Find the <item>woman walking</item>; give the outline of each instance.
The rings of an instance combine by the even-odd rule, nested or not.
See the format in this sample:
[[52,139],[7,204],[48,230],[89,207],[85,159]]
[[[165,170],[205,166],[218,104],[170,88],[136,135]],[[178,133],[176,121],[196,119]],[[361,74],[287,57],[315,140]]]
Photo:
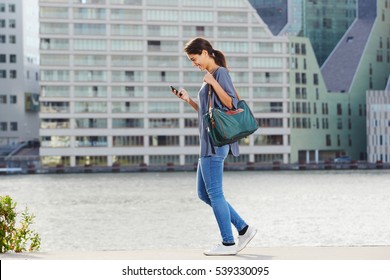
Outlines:
[[[239,148],[237,142],[219,147],[213,145],[210,139],[202,119],[203,115],[208,111],[208,97],[209,87],[212,87],[212,102],[213,106],[226,110],[236,108],[238,100],[227,66],[224,54],[218,50],[214,50],[210,42],[202,38],[195,38],[187,43],[184,49],[193,66],[197,67],[202,71],[206,70],[202,86],[198,93],[198,103],[191,99],[187,91],[184,89],[177,90],[173,89],[173,93],[193,107],[198,113],[198,118],[200,138],[200,156],[197,169],[197,183],[198,195],[201,200],[212,207],[220,232],[222,238],[222,242],[211,249],[204,252],[205,255],[234,255],[244,249],[249,242],[255,235],[257,231],[254,227],[248,225],[225,199],[223,191],[223,176],[224,160],[230,152],[234,156],[239,156]],[[231,223],[238,230],[238,243],[237,245],[233,236]]]

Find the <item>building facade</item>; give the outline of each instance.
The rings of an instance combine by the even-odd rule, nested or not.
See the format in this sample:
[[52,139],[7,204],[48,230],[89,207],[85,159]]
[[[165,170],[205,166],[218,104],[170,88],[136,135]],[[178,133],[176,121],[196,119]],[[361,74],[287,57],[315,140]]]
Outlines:
[[161,165],[168,164],[193,165],[198,160],[199,146],[197,116],[191,107],[174,97],[168,86],[185,87],[195,99],[205,74],[194,69],[183,51],[184,43],[197,36],[203,36],[211,40],[215,48],[221,50],[226,54],[232,77],[240,96],[249,103],[262,128],[253,135],[240,142],[240,158],[229,157],[228,161],[253,162],[289,162],[290,152],[288,119],[289,71],[289,45],[287,37],[274,37],[248,1],[172,0],[163,1],[149,0],[40,0],[41,107],[40,152],[43,166],[63,165],[74,166],[94,165],[109,166],[117,163],[123,165]]
[[[4,146],[15,145],[20,142],[39,138],[39,68],[38,0],[0,0],[0,82],[1,86],[0,91],[0,146]],[[28,3],[30,10],[24,3]]]
[[348,29],[352,23],[357,17],[357,2],[372,2],[377,0],[352,0],[340,1],[332,0],[328,1],[306,0],[303,3],[303,36],[309,38],[311,42],[319,64],[322,65],[333,50],[341,38]]
[[261,127],[254,135],[240,141],[241,157],[229,157],[227,162],[284,163],[325,161],[341,155],[348,155],[355,160],[367,160],[366,139],[366,107],[365,90],[382,90],[390,71],[390,41],[388,31],[389,21],[388,12],[390,8],[388,0],[378,0],[375,6],[364,10],[341,39],[323,67],[319,67],[314,50],[308,38],[292,36],[275,36],[247,0],[211,1],[171,0],[162,2],[155,0],[40,0],[41,107],[40,150],[43,166],[86,166],[137,165],[141,164],[154,165],[192,165],[197,162],[199,147],[197,116],[191,107],[170,94],[169,86],[185,87],[195,99],[205,73],[195,70],[182,50],[188,40],[200,36],[210,39],[216,49],[222,50],[226,55],[233,80],[241,96],[249,103]]
[[385,163],[390,163],[390,81],[389,84],[389,88],[383,91],[367,91],[367,143],[368,161],[374,163],[378,161]]

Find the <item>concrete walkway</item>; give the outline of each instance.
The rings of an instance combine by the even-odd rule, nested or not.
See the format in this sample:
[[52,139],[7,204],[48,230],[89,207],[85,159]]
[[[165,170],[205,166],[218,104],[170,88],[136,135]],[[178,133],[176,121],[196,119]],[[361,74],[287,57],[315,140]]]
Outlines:
[[5,260],[206,260],[217,260],[221,259],[234,260],[390,260],[390,246],[368,246],[366,247],[289,247],[257,248],[247,248],[235,256],[213,257],[208,257],[203,254],[203,250],[199,249],[170,249],[148,250],[118,251],[100,251],[86,252],[82,251],[62,252],[46,252],[24,253],[14,253],[0,254],[0,259]]

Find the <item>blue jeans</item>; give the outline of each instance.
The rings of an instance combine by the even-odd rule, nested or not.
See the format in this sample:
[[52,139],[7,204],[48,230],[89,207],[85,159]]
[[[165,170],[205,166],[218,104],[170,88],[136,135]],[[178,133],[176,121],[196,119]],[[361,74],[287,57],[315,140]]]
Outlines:
[[216,155],[202,157],[199,159],[197,171],[197,183],[198,195],[201,200],[212,207],[216,219],[219,227],[223,243],[234,243],[234,236],[233,238],[231,222],[239,232],[241,230],[247,225],[245,222],[225,199],[222,187],[222,179],[223,175],[224,161],[229,152],[229,144],[221,147],[215,147]]

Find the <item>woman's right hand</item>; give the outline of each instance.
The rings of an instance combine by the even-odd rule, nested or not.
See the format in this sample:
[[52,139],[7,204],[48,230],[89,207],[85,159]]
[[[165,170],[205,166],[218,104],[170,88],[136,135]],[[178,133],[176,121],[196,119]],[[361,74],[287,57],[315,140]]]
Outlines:
[[183,89],[180,89],[178,93],[176,95],[181,99],[187,102],[189,102],[190,98],[189,94],[188,93],[185,89],[181,88]]

